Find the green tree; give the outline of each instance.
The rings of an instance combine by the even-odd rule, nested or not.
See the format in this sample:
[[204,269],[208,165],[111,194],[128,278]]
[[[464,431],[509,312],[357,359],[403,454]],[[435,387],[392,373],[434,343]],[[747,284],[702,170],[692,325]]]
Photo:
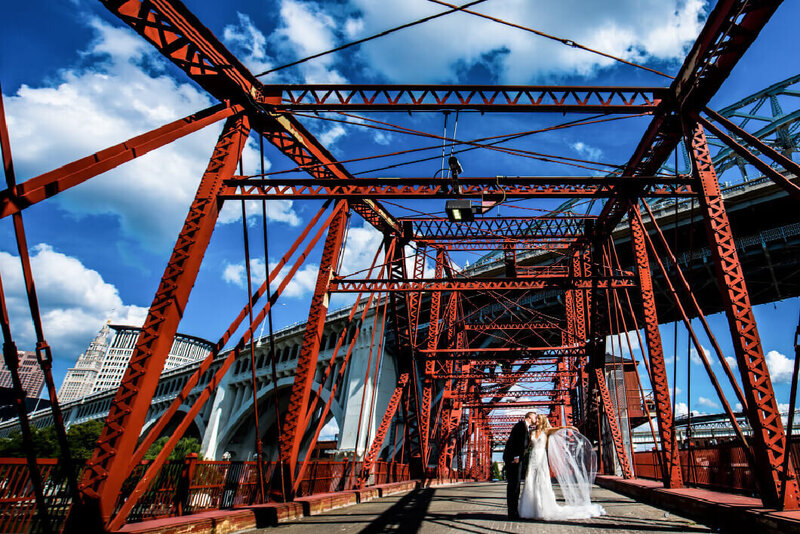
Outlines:
[[[71,455],[75,460],[85,460],[91,457],[104,424],[100,421],[89,421],[84,423],[73,425],[67,430],[67,438]],[[54,426],[41,429],[33,427],[31,431],[35,456],[41,458],[55,458],[59,456],[60,448]],[[25,457],[25,452],[21,432],[15,429],[7,438],[0,439],[0,457]]]
[[[188,453],[199,453],[201,449],[201,442],[195,438],[185,437],[180,439],[167,459],[172,460],[183,460]],[[153,460],[163,448],[168,440],[170,436],[164,436],[154,441],[146,453],[144,459]]]
[[501,480],[503,479],[501,470],[499,462],[493,462],[491,471],[491,475],[492,479]]

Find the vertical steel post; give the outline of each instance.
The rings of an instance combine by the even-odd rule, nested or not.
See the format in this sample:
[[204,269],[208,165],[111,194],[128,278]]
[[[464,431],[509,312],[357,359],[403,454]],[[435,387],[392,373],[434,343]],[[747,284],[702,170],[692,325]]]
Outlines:
[[70,514],[85,518],[84,513],[99,513],[105,523],[109,520],[123,484],[129,473],[129,461],[134,451],[161,374],[215,225],[220,207],[217,196],[225,179],[232,177],[249,132],[249,121],[246,116],[241,115],[228,119],[212,155],[164,273],[119,389],[112,404],[93,456],[87,463],[81,488],[87,505],[98,509],[85,512],[74,507]]
[[331,222],[324,246],[314,293],[312,298],[301,349],[298,357],[294,381],[287,410],[284,418],[282,434],[283,440],[281,451],[281,460],[287,471],[284,477],[288,497],[295,482],[296,469],[303,437],[307,426],[308,404],[316,370],[321,339],[329,302],[329,290],[331,281],[337,268],[346,226],[346,222],[349,215],[348,210],[341,208]]
[[[787,462],[787,480],[783,482],[781,467],[789,450],[756,323],[742,269],[703,128],[696,124],[693,129],[685,132],[690,145],[694,172],[707,234],[714,261],[721,293],[748,406],[746,412],[753,432],[751,442],[757,467],[756,476],[765,506],[796,510],[800,504],[800,492],[791,460]],[[785,496],[781,498],[781,486],[785,482]]]
[[661,444],[662,466],[666,466],[662,474],[665,487],[678,488],[683,486],[683,481],[678,450],[673,425],[673,413],[669,390],[666,366],[664,361],[663,348],[659,328],[649,261],[638,205],[631,205],[629,212],[629,222],[634,256],[641,295],[645,324],[645,337],[648,349],[652,387],[656,408]]

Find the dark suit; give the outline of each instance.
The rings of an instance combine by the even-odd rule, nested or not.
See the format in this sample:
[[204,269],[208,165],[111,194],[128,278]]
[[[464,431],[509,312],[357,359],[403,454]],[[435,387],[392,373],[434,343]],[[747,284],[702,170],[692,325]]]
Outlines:
[[[507,484],[507,500],[508,516],[511,518],[518,518],[518,506],[521,474],[524,470],[527,462],[526,452],[529,444],[529,434],[527,425],[525,420],[520,420],[512,429],[504,449],[503,458],[505,465]],[[516,463],[512,462],[516,456],[520,460]]]

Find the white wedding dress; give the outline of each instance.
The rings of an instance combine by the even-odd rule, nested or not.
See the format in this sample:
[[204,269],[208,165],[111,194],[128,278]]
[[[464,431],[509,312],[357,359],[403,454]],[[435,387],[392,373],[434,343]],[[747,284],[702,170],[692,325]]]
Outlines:
[[[561,429],[550,435],[548,447],[548,437],[544,431],[537,438],[535,430],[531,436],[531,448],[523,489],[520,496],[519,513],[522,518],[552,520],[582,519],[604,515],[605,511],[600,505],[590,503],[590,492],[596,470],[596,458],[589,442],[579,433],[566,429]],[[551,463],[564,496],[565,504],[559,504],[556,499],[551,479]],[[548,460],[548,448],[551,456]]]

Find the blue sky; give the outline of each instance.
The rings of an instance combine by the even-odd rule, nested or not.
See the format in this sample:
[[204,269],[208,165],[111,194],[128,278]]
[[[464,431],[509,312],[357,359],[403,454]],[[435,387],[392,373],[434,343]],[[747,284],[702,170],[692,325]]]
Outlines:
[[[93,1],[49,2],[34,0],[6,5],[0,25],[0,76],[19,182],[213,104],[214,100],[102,7]],[[216,124],[24,212],[48,339],[54,348],[57,383],[105,320],[132,322],[142,321],[221,126]],[[394,82],[616,85],[666,85],[664,78],[463,14],[454,14],[367,44],[270,75],[264,82],[390,83]],[[315,3],[298,0],[185,3],[255,73],[445,9],[426,1],[350,1]],[[710,8],[700,0],[628,0],[609,3],[509,1],[489,0],[474,9],[534,27],[674,75]],[[216,341],[245,299],[240,206],[232,204],[222,215],[179,330]],[[800,15],[798,3],[786,2],[713,100],[712,107],[721,107],[799,71],[793,23]],[[618,164],[627,161],[649,119],[633,118],[600,127],[584,127],[523,139],[508,146]],[[350,158],[436,144],[362,127],[301,118],[339,158]],[[800,303],[795,299],[756,308],[764,344],[776,372],[779,402],[789,402],[786,374]],[[32,329],[25,309],[10,220],[3,220],[6,230],[0,234],[0,265],[19,348],[32,347]],[[466,175],[585,174],[586,170],[477,151],[461,156]],[[567,120],[561,116],[499,115],[491,120],[476,114],[461,114],[456,137],[471,138],[539,128]],[[269,220],[272,262],[279,256],[319,206],[317,202],[271,202]],[[276,328],[304,319],[318,259],[312,257],[277,309]],[[381,238],[355,217],[352,222],[344,270],[356,270],[368,263]],[[386,114],[373,117],[441,135],[442,114]],[[692,389],[692,409],[714,412],[714,395],[697,366]],[[439,160],[363,174],[367,176],[431,176],[440,166]],[[686,340],[678,333],[679,401],[686,403]],[[254,264],[259,274],[264,270],[256,218],[250,219]],[[257,144],[253,138],[244,155],[245,173],[258,172]],[[727,356],[732,354],[724,318],[710,318]],[[270,148],[264,152],[268,169],[291,168],[288,160]],[[387,158],[347,166],[359,173],[403,160]],[[441,202],[399,203],[428,213],[442,210]],[[672,326],[664,326],[665,353],[672,354]],[[530,209],[548,209],[553,203],[522,203]],[[479,256],[461,255],[457,262],[474,262]],[[504,206],[502,215],[527,213]],[[412,213],[395,206],[397,215]],[[453,116],[447,134],[453,135]]]

